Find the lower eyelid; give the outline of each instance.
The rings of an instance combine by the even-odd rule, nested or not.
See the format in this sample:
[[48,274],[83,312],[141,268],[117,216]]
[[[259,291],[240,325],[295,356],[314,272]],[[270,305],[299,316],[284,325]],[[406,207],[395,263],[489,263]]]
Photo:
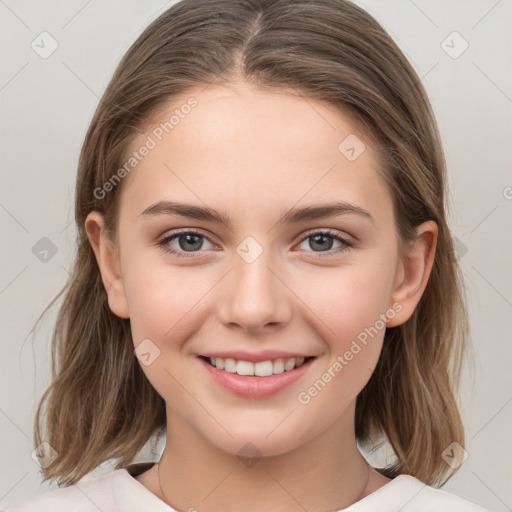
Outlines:
[[179,238],[179,236],[187,234],[192,234],[197,236],[205,240],[212,245],[216,245],[210,238],[203,234],[198,232],[192,231],[183,231],[176,233],[167,235],[160,239],[157,243],[160,246],[165,250],[171,253],[188,254],[200,253],[205,251],[189,251],[177,250],[171,247],[170,243]]
[[[194,251],[189,251],[177,250],[169,246],[170,242],[182,235],[187,234],[193,234],[202,238],[213,245],[216,245],[209,237],[202,233],[193,231],[180,231],[180,232],[164,236],[157,244],[165,251],[168,253],[186,257],[194,257],[195,254],[199,254],[207,251],[202,250]],[[350,240],[345,238],[340,235],[328,232],[316,231],[305,235],[296,245],[299,245],[315,235],[324,235],[340,242],[342,245],[335,249],[330,249],[326,251],[304,251],[320,256],[338,254],[352,248],[355,244]]]
[[[349,250],[353,248],[353,244],[347,240],[340,237],[337,237],[330,235],[334,240],[341,242],[339,247],[333,248],[324,251],[302,250],[298,250],[301,252],[308,253],[306,254],[314,255],[314,257],[323,257],[336,256]],[[308,239],[311,235],[302,240],[299,245]]]

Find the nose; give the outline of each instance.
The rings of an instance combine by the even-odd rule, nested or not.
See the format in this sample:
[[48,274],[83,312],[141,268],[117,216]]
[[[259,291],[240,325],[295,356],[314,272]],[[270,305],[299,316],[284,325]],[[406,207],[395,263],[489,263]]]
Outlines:
[[253,261],[247,261],[238,254],[234,254],[232,269],[223,281],[221,297],[217,304],[217,313],[220,320],[225,326],[255,334],[261,331],[282,327],[290,321],[292,310],[291,293],[286,286],[286,281],[275,260],[271,256],[270,251],[264,251]]

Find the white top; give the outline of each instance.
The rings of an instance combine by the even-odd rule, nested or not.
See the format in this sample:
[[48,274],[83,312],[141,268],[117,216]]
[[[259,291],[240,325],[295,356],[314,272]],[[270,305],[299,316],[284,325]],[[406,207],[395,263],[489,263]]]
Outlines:
[[[7,509],[7,512],[99,512],[139,512],[143,510],[154,512],[178,512],[166,504],[133,477],[150,468],[154,463],[136,463],[88,481],[46,492]],[[407,475],[399,475],[377,490],[359,501],[341,510],[345,512],[455,512],[490,512],[484,508],[442,490],[429,487],[414,477]]]

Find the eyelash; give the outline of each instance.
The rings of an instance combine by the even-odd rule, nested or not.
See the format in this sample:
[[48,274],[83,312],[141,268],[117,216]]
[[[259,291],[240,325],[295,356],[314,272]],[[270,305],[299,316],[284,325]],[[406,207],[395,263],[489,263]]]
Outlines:
[[[326,229],[308,232],[300,241],[299,244],[312,237],[315,235],[326,235],[338,241],[342,242],[343,246],[333,250],[314,252],[319,258],[327,257],[343,253],[354,246],[354,244],[341,236],[335,231]],[[214,243],[209,237],[202,233],[191,229],[176,232],[170,235],[166,236],[158,242],[158,246],[167,253],[172,254],[178,257],[191,258],[197,257],[192,254],[203,251],[194,251],[187,253],[174,250],[168,244],[174,239],[184,234],[192,234],[204,238],[213,244]]]

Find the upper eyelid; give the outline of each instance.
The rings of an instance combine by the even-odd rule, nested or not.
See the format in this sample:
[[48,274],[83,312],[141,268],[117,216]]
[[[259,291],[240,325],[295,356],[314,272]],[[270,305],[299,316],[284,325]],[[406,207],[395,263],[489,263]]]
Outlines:
[[[317,233],[338,238],[351,244],[355,244],[357,240],[355,237],[345,232],[341,232],[332,228],[312,228],[305,231],[297,243],[301,243],[312,235]],[[160,241],[173,238],[183,234],[192,233],[204,237],[212,244],[216,244],[210,235],[198,228],[185,228],[174,231],[168,232],[159,237]]]
[[312,228],[312,229],[305,231],[302,235],[301,241],[307,238],[313,234],[318,233],[328,235],[328,236],[339,237],[348,241],[352,243],[356,243],[357,239],[352,235],[344,231],[337,230],[332,228]]
[[191,228],[185,228],[183,229],[179,229],[176,231],[166,231],[165,233],[158,237],[158,240],[164,240],[168,238],[172,238],[178,236],[182,234],[187,234],[189,233],[198,235],[204,237],[212,243],[216,243],[212,240],[212,236],[206,233],[199,229]]

